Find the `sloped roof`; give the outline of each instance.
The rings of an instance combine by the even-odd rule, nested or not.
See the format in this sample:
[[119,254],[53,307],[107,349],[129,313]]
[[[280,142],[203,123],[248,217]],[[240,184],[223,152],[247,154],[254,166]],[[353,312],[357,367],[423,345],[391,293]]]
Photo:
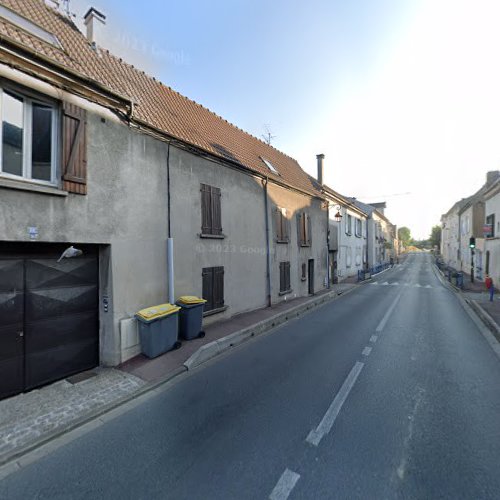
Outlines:
[[[55,35],[63,46],[61,50],[0,17],[0,40],[10,40],[70,71],[75,72],[117,94],[126,96],[134,102],[134,117],[143,122],[182,142],[192,145],[213,155],[238,164],[252,171],[316,196],[321,196],[321,192],[299,165],[297,161],[232,124],[204,107],[189,99],[105,50],[95,50],[71,20],[40,0],[0,0],[0,3]],[[267,168],[261,158],[271,162],[280,175],[275,174]]]

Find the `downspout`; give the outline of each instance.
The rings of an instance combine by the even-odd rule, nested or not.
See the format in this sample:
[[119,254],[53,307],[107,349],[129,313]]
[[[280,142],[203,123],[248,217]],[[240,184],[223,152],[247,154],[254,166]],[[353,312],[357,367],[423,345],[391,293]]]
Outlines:
[[265,220],[266,242],[266,255],[267,259],[266,266],[266,296],[267,307],[271,307],[272,303],[271,292],[272,292],[271,285],[271,265],[270,242],[269,228],[268,205],[268,178],[267,176],[263,179],[264,191],[265,213]]
[[326,204],[326,214],[327,218],[326,223],[327,224],[326,229],[326,262],[327,268],[326,266],[327,276],[327,289],[331,289],[330,276],[330,245],[329,247],[330,241],[329,218],[329,209],[330,205],[327,199]]
[[174,283],[174,268],[173,245],[173,240],[171,232],[171,201],[170,178],[170,140],[167,147],[167,208],[168,212],[167,217],[167,263],[168,285],[168,303],[175,304]]

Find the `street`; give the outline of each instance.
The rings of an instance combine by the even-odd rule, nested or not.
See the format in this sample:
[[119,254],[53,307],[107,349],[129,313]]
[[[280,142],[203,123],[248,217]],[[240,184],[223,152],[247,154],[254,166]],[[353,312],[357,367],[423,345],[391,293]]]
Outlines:
[[179,379],[160,394],[8,476],[0,482],[0,499],[97,498],[249,499],[340,498],[498,498],[500,494],[500,362],[453,292],[439,281],[430,254],[411,254],[405,262],[379,275],[351,293],[238,348]]

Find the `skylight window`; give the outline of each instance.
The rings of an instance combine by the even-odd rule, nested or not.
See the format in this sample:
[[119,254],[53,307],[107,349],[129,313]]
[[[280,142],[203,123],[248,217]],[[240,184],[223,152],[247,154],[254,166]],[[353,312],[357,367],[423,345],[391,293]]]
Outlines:
[[260,158],[271,172],[277,175],[280,175],[278,171],[272,164],[270,161],[262,157]]
[[62,46],[56,36],[37,25],[31,21],[23,17],[4,6],[0,5],[0,17],[29,33],[57,48],[62,50]]

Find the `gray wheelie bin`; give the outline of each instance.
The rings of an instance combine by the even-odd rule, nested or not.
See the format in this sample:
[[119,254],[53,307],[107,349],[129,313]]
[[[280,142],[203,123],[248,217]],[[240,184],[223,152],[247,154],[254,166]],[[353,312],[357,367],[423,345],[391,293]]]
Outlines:
[[178,340],[178,314],[180,307],[167,303],[143,309],[134,315],[138,321],[140,342],[142,353],[150,358],[154,358],[170,350],[179,348],[182,344]]
[[183,296],[178,299],[176,303],[180,308],[180,335],[183,339],[188,340],[204,337],[206,333],[202,331],[202,324],[204,305],[207,300],[194,296]]

